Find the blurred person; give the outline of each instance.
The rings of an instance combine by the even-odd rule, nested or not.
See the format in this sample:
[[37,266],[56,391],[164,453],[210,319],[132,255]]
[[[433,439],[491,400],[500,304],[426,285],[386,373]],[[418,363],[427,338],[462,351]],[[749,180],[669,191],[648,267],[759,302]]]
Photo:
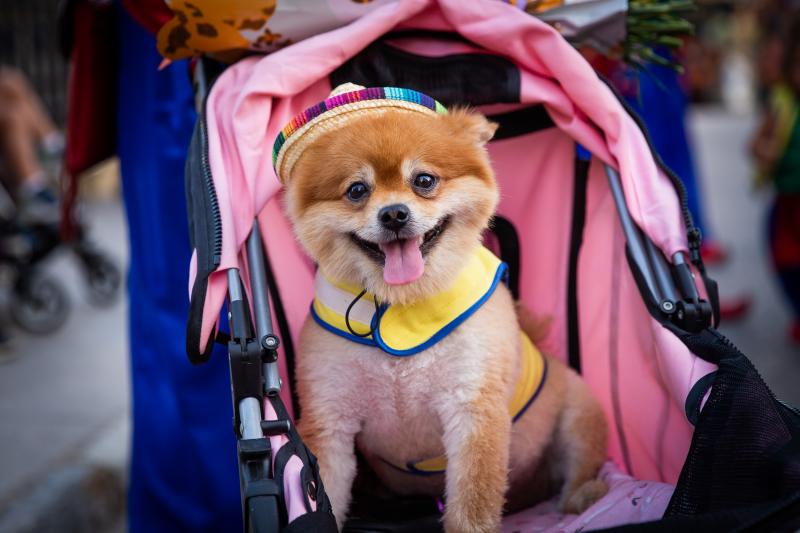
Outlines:
[[791,339],[800,346],[800,13],[795,12],[793,22],[784,33],[780,51],[781,79],[771,89],[767,108],[752,143],[751,149],[758,168],[757,185],[771,183],[775,190],[775,199],[769,216],[768,237],[771,258],[781,287],[790,305],[793,317],[789,333]]
[[0,158],[6,183],[11,193],[19,203],[20,211],[24,216],[33,217],[38,221],[58,222],[56,198],[48,188],[48,179],[39,154],[53,158],[61,156],[64,149],[64,138],[58,130],[25,76],[19,70],[5,66],[0,66]]

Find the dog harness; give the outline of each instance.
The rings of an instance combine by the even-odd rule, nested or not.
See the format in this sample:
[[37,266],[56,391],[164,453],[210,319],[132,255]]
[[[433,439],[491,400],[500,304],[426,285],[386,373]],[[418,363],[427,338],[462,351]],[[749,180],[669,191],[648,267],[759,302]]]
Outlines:
[[[315,297],[311,307],[311,315],[320,326],[337,335],[357,343],[376,347],[391,356],[403,357],[412,356],[432,346],[444,338],[480,308],[507,276],[507,265],[484,247],[480,247],[463,268],[450,288],[426,299],[404,306],[381,303],[372,295],[357,286],[328,280],[318,270],[315,281]],[[513,421],[519,419],[536,398],[546,380],[547,362],[525,334],[521,332],[522,366],[509,406],[509,413]],[[403,466],[387,463],[405,472],[423,475],[433,475],[445,472],[446,458],[443,456],[419,461],[411,461]]]

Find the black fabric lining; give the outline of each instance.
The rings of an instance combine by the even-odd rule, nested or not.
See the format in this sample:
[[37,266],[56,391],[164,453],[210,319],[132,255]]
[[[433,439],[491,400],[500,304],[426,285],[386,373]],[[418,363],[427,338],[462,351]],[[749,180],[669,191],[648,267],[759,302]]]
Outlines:
[[[425,93],[445,105],[479,105],[503,103],[518,103],[520,99],[520,73],[514,63],[505,58],[488,54],[457,54],[441,57],[425,57],[401,50],[382,41],[377,41],[331,73],[330,78],[332,86],[350,82],[369,87],[381,86],[410,88]],[[437,34],[431,34],[433,38],[441,39]]]
[[190,143],[185,166],[185,188],[190,242],[197,255],[197,271],[191,294],[186,333],[186,349],[188,357],[193,364],[204,363],[210,358],[214,343],[209,342],[204,352],[199,351],[200,346],[205,339],[200,338],[202,326],[203,311],[209,276],[216,268],[214,253],[215,245],[215,216],[216,200],[214,191],[208,189],[203,171],[202,155],[205,149],[203,114],[199,115]]
[[[200,339],[201,333],[208,278],[219,266],[222,243],[222,228],[218,202],[208,162],[208,143],[205,116],[205,102],[209,92],[204,95],[202,109],[199,113],[187,153],[184,180],[189,234],[191,246],[196,252],[197,270],[191,294],[186,333],[186,349],[188,357],[193,364],[205,363],[211,356],[215,334],[212,332],[209,339]],[[225,66],[204,57],[196,68],[204,68],[208,91]],[[201,341],[208,341],[204,351],[200,351]]]
[[579,158],[576,154],[574,173],[574,186],[571,235],[570,239],[567,300],[568,354],[569,365],[577,372],[581,373],[580,343],[579,332],[579,318],[577,296],[577,273],[579,253],[582,245],[586,214],[586,193],[590,160]]
[[493,219],[491,230],[495,235],[499,243],[501,260],[508,265],[508,287],[512,294],[515,300],[519,300],[520,267],[520,247],[518,234],[513,224],[507,219],[497,214]]

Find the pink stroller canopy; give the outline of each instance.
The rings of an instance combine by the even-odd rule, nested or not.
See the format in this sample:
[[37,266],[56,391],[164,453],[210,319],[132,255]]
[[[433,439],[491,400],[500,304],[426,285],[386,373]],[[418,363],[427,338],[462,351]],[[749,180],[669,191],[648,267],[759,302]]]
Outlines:
[[[207,243],[196,247],[190,284],[192,303],[187,345],[190,354],[204,354],[217,324],[227,290],[226,269],[248,269],[242,247],[257,217],[290,331],[295,340],[311,301],[314,267],[295,242],[281,206],[280,185],[272,169],[271,146],[280,130],[296,113],[325,98],[331,89],[331,74],[382,36],[400,30],[427,30],[461,35],[468,43],[417,38],[396,39],[394,48],[417,56],[478,55],[512,65],[516,74],[504,80],[476,80],[476,91],[485,83],[507,84],[505,99],[481,102],[481,110],[491,115],[541,105],[553,127],[498,139],[488,146],[501,189],[500,215],[512,223],[519,235],[520,255],[519,297],[535,313],[552,317],[552,325],[541,349],[566,361],[570,357],[568,302],[570,246],[579,246],[575,275],[577,310],[577,347],[582,375],[603,405],[610,425],[610,457],[625,472],[638,478],[674,483],[686,456],[693,430],[683,408],[690,388],[716,367],[692,355],[681,341],[650,317],[625,259],[625,241],[604,171],[604,163],[619,170],[626,203],[634,221],[667,257],[686,249],[686,233],[674,185],[657,164],[642,131],[580,54],[549,26],[511,6],[490,0],[406,0],[381,6],[347,26],[308,39],[267,56],[245,59],[227,69],[215,83],[206,102],[207,154],[218,205],[207,207],[219,215],[215,226],[204,229]],[[585,192],[585,226],[574,236],[573,206],[576,195],[576,143],[591,154]],[[290,383],[288,369],[281,357],[284,384]],[[282,391],[289,405],[289,386]]]

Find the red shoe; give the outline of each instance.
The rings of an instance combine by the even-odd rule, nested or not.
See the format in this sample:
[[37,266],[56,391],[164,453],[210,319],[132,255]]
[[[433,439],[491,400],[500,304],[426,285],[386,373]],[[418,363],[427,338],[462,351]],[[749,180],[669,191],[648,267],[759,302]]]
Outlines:
[[710,266],[719,265],[725,263],[728,259],[728,251],[720,244],[711,240],[703,242],[700,249],[701,256],[705,265]]
[[795,320],[790,327],[789,332],[789,336],[792,342],[797,345],[800,345],[800,320]]
[[720,317],[721,321],[735,320],[740,319],[746,315],[751,305],[752,301],[751,297],[747,296],[737,298],[721,300],[720,305]]

